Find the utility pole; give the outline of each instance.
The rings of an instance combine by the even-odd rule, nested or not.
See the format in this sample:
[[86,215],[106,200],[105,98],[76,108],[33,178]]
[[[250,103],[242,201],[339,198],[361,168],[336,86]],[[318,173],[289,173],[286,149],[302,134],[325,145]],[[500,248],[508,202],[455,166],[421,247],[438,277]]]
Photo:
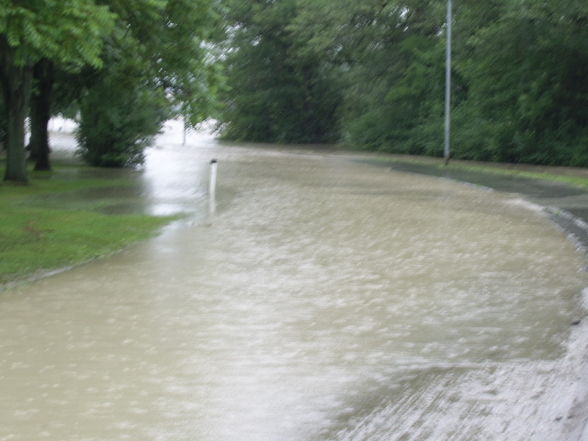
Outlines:
[[448,0],[447,9],[447,34],[446,57],[446,79],[445,102],[445,132],[444,155],[445,165],[449,164],[450,157],[451,153],[450,149],[451,127],[451,63],[452,41],[452,0]]

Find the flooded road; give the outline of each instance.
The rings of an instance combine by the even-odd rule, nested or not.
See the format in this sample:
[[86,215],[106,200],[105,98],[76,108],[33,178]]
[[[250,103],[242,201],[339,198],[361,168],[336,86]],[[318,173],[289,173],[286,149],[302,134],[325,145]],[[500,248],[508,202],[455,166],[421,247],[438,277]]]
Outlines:
[[[581,291],[586,286],[585,259],[537,208],[512,196],[488,192],[451,181],[386,170],[332,155],[198,144],[184,147],[166,143],[151,151],[142,182],[149,212],[156,214],[189,213],[188,218],[166,229],[160,236],[116,255],[43,280],[0,293],[0,441],[99,441],[110,440],[207,441],[274,441],[559,440],[573,432],[579,415],[573,415],[576,371],[567,366],[579,355],[569,346],[571,321],[584,317]],[[220,161],[217,212],[209,217],[207,200],[208,164],[213,157]]]

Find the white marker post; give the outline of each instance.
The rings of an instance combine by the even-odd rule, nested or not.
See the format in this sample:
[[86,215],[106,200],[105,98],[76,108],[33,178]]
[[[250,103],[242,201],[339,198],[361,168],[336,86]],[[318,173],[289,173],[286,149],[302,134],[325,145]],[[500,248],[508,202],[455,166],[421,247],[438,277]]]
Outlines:
[[216,209],[216,189],[217,173],[217,169],[218,163],[216,159],[212,159],[210,162],[210,168],[209,191],[209,210],[210,214],[215,213]]
[[182,146],[185,146],[186,144],[186,137],[187,129],[186,118],[184,115],[183,122],[183,133],[182,142]]

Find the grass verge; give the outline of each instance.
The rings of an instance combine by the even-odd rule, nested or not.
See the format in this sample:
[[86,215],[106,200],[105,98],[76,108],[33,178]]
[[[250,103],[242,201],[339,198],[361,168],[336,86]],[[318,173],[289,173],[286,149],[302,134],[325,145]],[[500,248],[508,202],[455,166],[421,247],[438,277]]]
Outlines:
[[[99,170],[77,165],[63,165],[52,172],[31,173],[30,185],[18,186],[5,183],[0,183],[0,285],[31,277],[37,274],[85,262],[121,249],[132,243],[154,235],[163,225],[174,219],[170,217],[157,217],[140,214],[108,214],[108,204],[119,204],[131,201],[132,189],[138,185],[132,173],[112,170]],[[119,191],[126,196],[122,199],[114,197]]]
[[[536,179],[563,183],[583,188],[588,188],[588,177],[573,174],[573,169],[569,169],[565,174],[547,171],[551,167],[531,166],[520,166],[512,164],[508,164],[490,163],[487,165],[462,161],[451,161],[449,165],[445,166],[440,158],[422,157],[404,157],[400,158],[380,156],[377,160],[388,163],[402,163],[423,165],[439,169],[471,171],[471,172],[486,173],[532,179]],[[531,168],[542,169],[542,171],[533,171]],[[555,167],[551,170],[556,170],[559,168]]]

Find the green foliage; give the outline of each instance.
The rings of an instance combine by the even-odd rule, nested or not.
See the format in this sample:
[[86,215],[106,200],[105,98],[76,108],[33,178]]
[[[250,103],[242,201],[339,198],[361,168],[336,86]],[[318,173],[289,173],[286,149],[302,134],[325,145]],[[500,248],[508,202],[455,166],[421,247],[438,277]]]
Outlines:
[[[76,99],[81,116],[78,138],[82,157],[92,165],[115,167],[130,166],[143,162],[143,149],[150,144],[154,135],[158,133],[165,119],[181,114],[194,124],[200,122],[212,112],[214,97],[220,76],[214,65],[208,58],[206,47],[208,41],[214,39],[215,24],[218,17],[214,2],[207,0],[190,0],[118,1],[104,1],[118,14],[117,26],[106,42],[103,58],[105,67],[101,70],[84,70],[71,84],[61,82],[59,97],[66,104],[68,97]],[[80,87],[84,92],[81,97],[76,94]]]
[[[79,136],[83,157],[91,163],[109,166],[131,165],[142,161],[142,151],[159,128],[164,118],[181,114],[194,124],[202,121],[214,110],[215,96],[222,82],[222,76],[210,55],[209,44],[218,37],[220,0],[73,0],[20,2],[15,0],[0,0],[0,78],[4,91],[26,89],[33,64],[40,59],[46,59],[58,68],[55,111],[82,112],[82,118]],[[22,139],[10,143],[7,173],[25,183],[26,179]],[[19,94],[18,108],[13,96],[4,97],[11,113],[18,120],[11,126],[16,134],[9,139],[23,138],[20,128],[29,90]]]
[[[359,96],[348,95],[349,108],[344,125],[347,129],[345,141],[349,144],[366,146],[371,149],[400,153],[417,154],[439,154],[436,130],[442,126],[443,110],[443,51],[432,38],[418,35],[406,35],[386,58],[393,58],[399,70],[396,74],[373,78],[367,90]],[[367,77],[372,73],[368,67],[355,66],[354,71],[358,79]]]
[[121,167],[137,165],[142,163],[144,158],[143,153],[144,149],[152,143],[153,138],[159,131],[162,123],[169,117],[162,106],[164,99],[162,95],[148,89],[131,88],[122,90],[118,85],[111,87],[106,83],[95,87],[84,97],[81,103],[81,117],[77,134],[80,152],[84,160],[91,165],[107,167]]
[[24,122],[26,115],[26,109],[31,93],[31,80],[33,67],[38,60],[45,59],[51,62],[72,66],[92,65],[97,67],[101,65],[100,55],[103,41],[102,37],[109,32],[113,24],[114,16],[106,7],[98,5],[92,0],[30,1],[0,0],[0,88],[8,122],[6,133],[6,165],[5,180],[23,183],[27,182],[24,148]]
[[[328,115],[331,136],[355,148],[393,152],[441,156],[443,149],[446,0],[364,0],[280,0],[248,3],[236,0],[232,8],[229,49],[227,55],[229,82],[232,88],[226,96],[226,134],[231,137],[254,140],[295,141],[296,127],[310,127],[304,116]],[[453,86],[452,94],[453,126],[452,152],[455,158],[588,166],[588,50],[588,3],[581,0],[461,0],[454,5]],[[324,94],[310,94],[314,99],[302,99],[310,85],[317,85]],[[302,66],[309,76],[297,75]]]
[[[469,81],[469,95],[461,112],[468,111],[478,120],[486,135],[484,143],[487,147],[484,159],[503,161],[574,165],[588,165],[587,125],[588,121],[588,83],[584,80],[588,75],[588,55],[585,44],[588,33],[588,8],[569,1],[566,9],[551,2],[509,2],[497,18],[474,32],[468,43],[469,59],[460,63],[459,68]],[[466,139],[462,139],[465,148],[475,154],[477,149]]]
[[92,0],[70,0],[25,2],[13,0],[0,0],[0,34],[6,38],[9,46],[15,49],[14,59],[17,65],[31,64],[44,57],[60,63],[80,65],[87,64],[98,66],[102,63],[100,59],[102,37],[112,28],[114,16],[107,7],[98,5]]
[[[93,77],[94,82],[79,101],[80,111],[80,118],[77,136],[80,152],[84,160],[91,165],[107,167],[117,167],[134,166],[143,162],[143,151],[151,143],[153,138],[159,131],[162,124],[169,117],[168,104],[162,89],[145,87],[142,83],[142,60],[125,57],[128,51],[116,52],[121,46],[116,44],[107,58],[109,70],[100,72]],[[125,44],[133,44],[128,39]]]
[[320,53],[308,50],[289,28],[296,18],[296,0],[272,2],[249,3],[236,0],[229,9],[228,24],[229,48],[225,55],[228,90],[222,96],[225,106],[221,118],[224,138],[263,142],[300,143],[325,142],[335,139],[338,107],[340,99],[337,79],[332,70],[322,63]]
[[[506,2],[460,1],[455,10],[455,32],[453,86],[453,154],[455,158],[499,161],[573,165],[588,165],[587,125],[588,99],[588,55],[584,43],[588,37],[586,6],[579,2],[567,2],[566,7],[551,1],[513,1]],[[395,45],[381,45],[380,51],[387,51],[394,66],[383,75],[377,75],[371,81],[376,84],[388,84],[390,88],[384,100],[381,89],[371,96],[362,93],[363,106],[358,106],[358,112],[348,114],[347,130],[348,142],[370,148],[402,153],[441,155],[443,126],[443,77],[445,40],[443,34],[427,31],[435,22],[443,23],[443,16],[426,13],[420,19],[416,8],[411,15],[412,22],[394,40]],[[355,66],[365,77],[376,72],[373,64],[361,72],[359,59]],[[430,10],[442,12],[442,2],[430,2]]]
[[[255,0],[76,0],[24,2],[0,0],[0,42],[7,50],[0,51],[3,83],[6,87],[8,66],[29,65],[41,57],[49,58],[69,74],[57,96],[60,110],[84,108],[84,143],[95,151],[114,149],[104,164],[129,164],[140,160],[142,149],[164,115],[185,115],[193,125],[218,112],[224,137],[236,139],[281,142],[325,142],[337,140],[358,148],[403,153],[441,155],[443,142],[445,22],[446,0]],[[455,4],[453,63],[453,154],[456,158],[588,166],[588,4],[584,0],[461,0]],[[119,126],[109,121],[108,102],[112,102],[112,113],[126,122]],[[88,64],[103,70],[80,68]],[[109,131],[121,139],[107,138]],[[222,110],[216,106],[220,95]],[[92,156],[93,163],[103,163]]]

